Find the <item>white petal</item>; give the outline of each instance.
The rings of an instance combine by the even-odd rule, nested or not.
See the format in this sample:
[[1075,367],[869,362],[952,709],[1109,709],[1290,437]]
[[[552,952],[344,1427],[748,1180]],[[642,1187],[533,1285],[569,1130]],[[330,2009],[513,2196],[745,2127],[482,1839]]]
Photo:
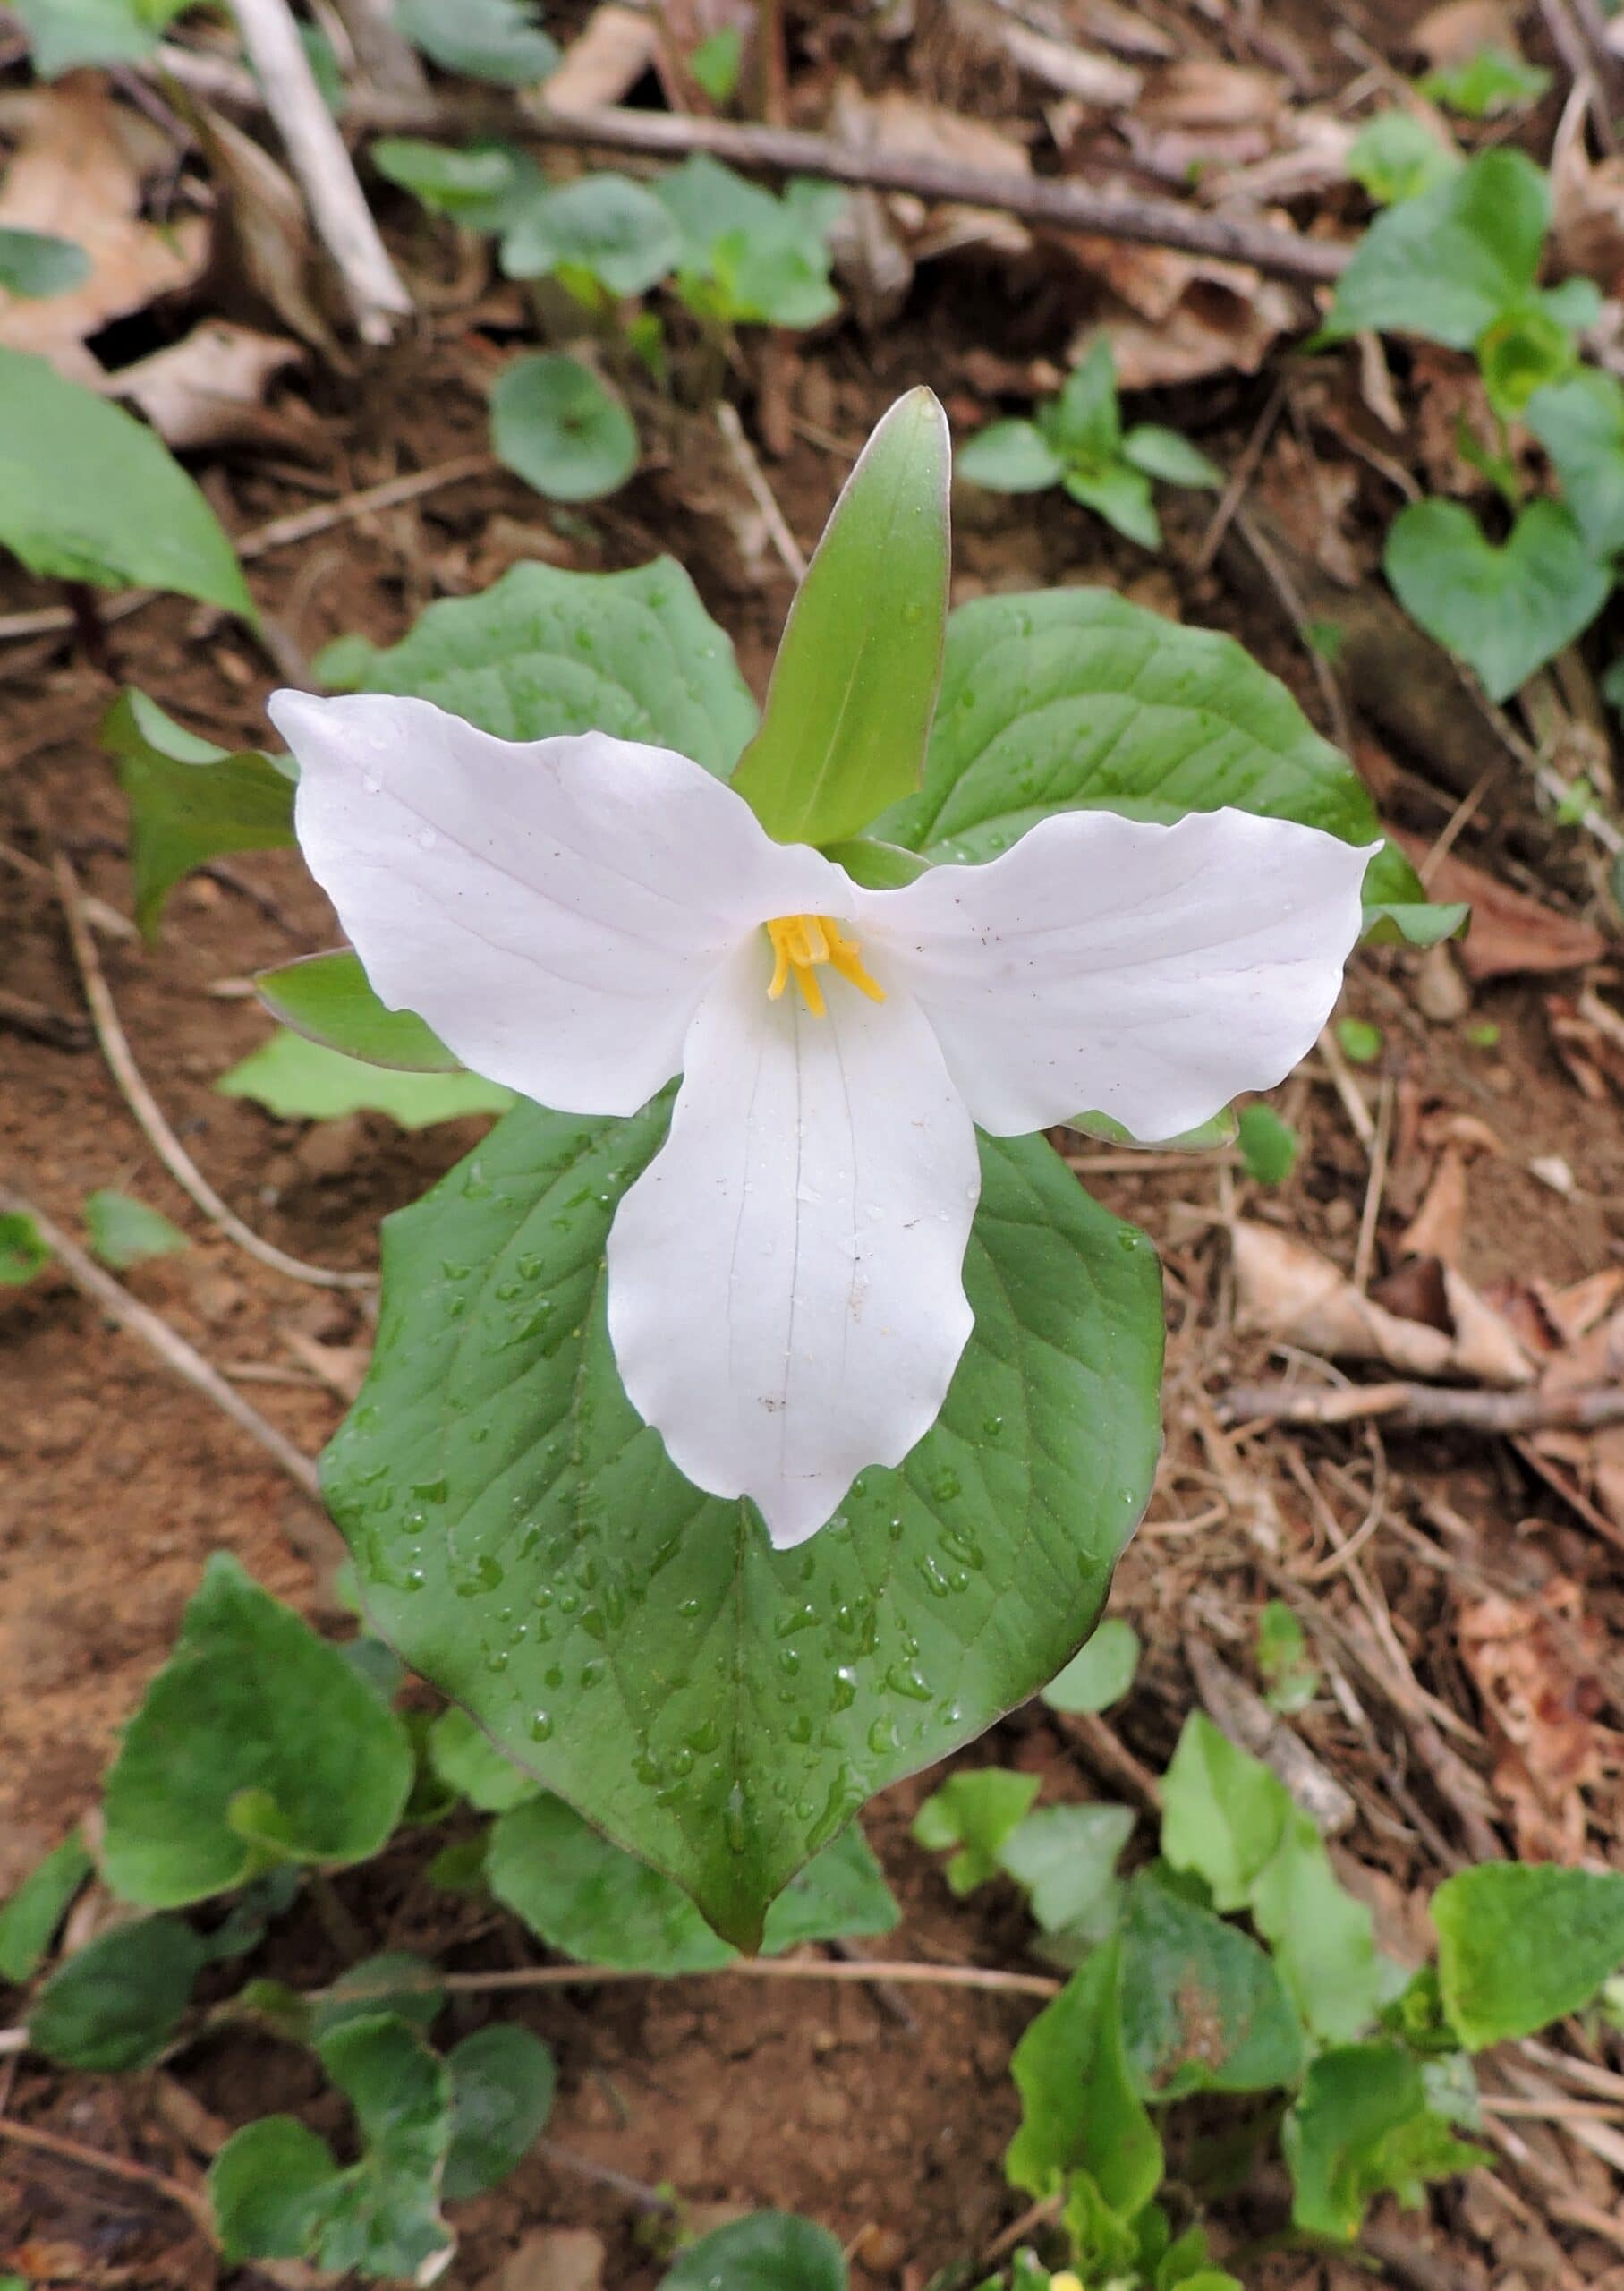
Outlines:
[[1272,1087],[1308,1052],[1336,1001],[1344,963],[1361,929],[1360,889],[1370,854],[1310,827],[1227,809],[1160,826],[1096,811],[1058,814],[1038,824],[1004,856],[982,865],[937,867],[901,890],[855,893],[857,931],[875,976],[905,984],[932,1021],[951,1073],[978,1124],[994,1135],[1020,1135],[1087,1111],[1103,1111],[1147,1141],[1171,1137],[1212,1118],[1238,1092]]
[[715,969],[766,918],[795,911],[850,912],[845,875],[810,848],[773,844],[742,799],[697,764],[671,752],[591,733],[525,744],[500,741],[423,700],[370,694],[322,700],[284,691],[269,709],[300,765],[295,825],[302,847],[384,1002],[418,1012],[469,1067],[562,1111],[630,1114],[677,1070],[685,1030]]
[[627,1393],[690,1481],[715,1494],[753,1497],[778,1548],[797,1545],[828,1521],[860,1469],[900,1462],[936,1418],[972,1324],[961,1270],[980,1180],[974,1129],[926,1021],[906,992],[876,1005],[825,970],[826,1017],[810,1017],[793,992],[769,1003],[766,952],[748,946],[714,983],[692,1026],[668,1142],[622,1202],[608,1240],[608,1329]]

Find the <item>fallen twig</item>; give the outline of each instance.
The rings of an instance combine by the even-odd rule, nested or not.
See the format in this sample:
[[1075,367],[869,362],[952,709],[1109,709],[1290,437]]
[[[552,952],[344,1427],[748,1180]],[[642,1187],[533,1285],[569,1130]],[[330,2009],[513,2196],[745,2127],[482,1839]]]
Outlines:
[[40,2127],[23,2125],[10,2117],[0,2116],[0,2139],[116,2178],[161,2195],[184,2210],[199,2231],[212,2242],[214,2219],[207,2198],[200,2192],[155,2168],[108,2154]]
[[114,1005],[101,962],[84,916],[77,878],[64,854],[55,853],[54,870],[72,954],[98,1040],[112,1076],[136,1122],[173,1179],[210,1221],[248,1254],[272,1269],[295,1280],[325,1288],[370,1289],[377,1286],[375,1275],[314,1265],[290,1255],[259,1236],[232,1210],[196,1167],[157,1104],[139,1069]]
[[1400,1428],[1458,1427],[1492,1434],[1514,1435],[1546,1428],[1594,1428],[1624,1420],[1624,1386],[1609,1385],[1547,1392],[1536,1387],[1508,1390],[1432,1386],[1418,1383],[1393,1381],[1372,1385],[1324,1388],[1281,1384],[1233,1386],[1221,1394],[1216,1403],[1220,1420],[1227,1425],[1261,1421],[1302,1426],[1331,1426],[1380,1418]]
[[236,0],[235,15],[245,49],[295,175],[305,192],[317,229],[335,261],[361,340],[378,345],[392,339],[397,319],[411,314],[413,305],[377,229],[339,128],[327,105],[285,0]]
[[158,1316],[99,1266],[76,1243],[24,1195],[0,1185],[0,1212],[29,1218],[64,1273],[93,1303],[149,1347],[174,1374],[207,1397],[272,1456],[305,1495],[319,1506],[322,1501],[316,1464],[230,1386],[211,1364]]
[[5,1027],[51,1046],[70,1051],[88,1049],[93,1037],[88,1023],[77,1015],[59,1012],[50,1006],[5,989],[0,989],[0,1027]]
[[782,562],[796,583],[804,579],[808,561],[767,481],[735,406],[724,400],[716,406],[716,422],[743,480],[761,515]]

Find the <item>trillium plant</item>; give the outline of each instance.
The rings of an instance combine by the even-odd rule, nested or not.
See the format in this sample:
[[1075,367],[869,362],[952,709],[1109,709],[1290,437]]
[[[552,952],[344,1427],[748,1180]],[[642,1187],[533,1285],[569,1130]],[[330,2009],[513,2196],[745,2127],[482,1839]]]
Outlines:
[[370,1055],[467,1068],[516,1094],[514,1109],[463,1166],[386,1231],[382,1323],[369,1388],[327,1456],[327,1484],[377,1627],[523,1764],[688,1890],[727,1938],[752,1946],[772,1897],[885,1781],[950,1750],[1049,1679],[1085,1639],[1149,1488],[1158,1445],[1160,1285],[1149,1245],[1089,1200],[1040,1132],[1071,1122],[1152,1143],[1187,1134],[1288,1074],[1327,1020],[1364,919],[1423,936],[1434,912],[1379,835],[1361,786],[1274,683],[1230,644],[1086,592],[982,601],[948,617],[949,441],[936,399],[918,390],[892,408],[852,473],[794,606],[759,724],[721,637],[674,566],[590,580],[524,566],[483,600],[444,604],[337,697],[279,694],[270,711],[297,764],[296,836],[354,949],[346,991],[370,1008]]

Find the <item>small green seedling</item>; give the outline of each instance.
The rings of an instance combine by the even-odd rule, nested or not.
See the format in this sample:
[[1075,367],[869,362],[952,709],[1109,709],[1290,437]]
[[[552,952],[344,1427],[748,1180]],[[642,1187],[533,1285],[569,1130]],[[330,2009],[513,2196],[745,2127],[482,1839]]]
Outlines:
[[1549,69],[1531,64],[1497,44],[1486,44],[1464,63],[1430,72],[1418,82],[1418,92],[1426,98],[1472,120],[1492,118],[1529,106],[1549,91],[1553,81]]
[[799,329],[821,324],[838,313],[840,301],[831,283],[829,234],[847,203],[846,192],[826,183],[792,177],[780,197],[752,184],[709,156],[697,155],[652,186],[681,234],[676,291],[686,306],[701,320],[726,328],[754,322]]
[[1152,423],[1122,429],[1111,346],[1101,336],[1055,398],[1041,404],[1031,419],[995,422],[960,448],[956,462],[959,476],[991,490],[1022,494],[1059,486],[1126,536],[1149,549],[1160,548],[1161,532],[1151,490],[1152,479],[1184,487],[1212,489],[1222,485],[1222,471],[1175,430]]

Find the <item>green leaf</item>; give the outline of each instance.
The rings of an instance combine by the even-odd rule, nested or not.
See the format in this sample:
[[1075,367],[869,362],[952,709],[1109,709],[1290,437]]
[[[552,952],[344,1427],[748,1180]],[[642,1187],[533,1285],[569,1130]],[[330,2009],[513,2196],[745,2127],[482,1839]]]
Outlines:
[[640,449],[635,427],[620,397],[580,361],[557,353],[518,357],[504,369],[491,392],[492,449],[497,459],[548,498],[574,503],[600,498],[624,484],[635,470]]
[[40,80],[51,80],[82,66],[140,63],[151,55],[166,26],[187,4],[187,0],[15,0],[13,10],[30,38],[34,72]]
[[256,975],[254,984],[260,1000],[271,1015],[293,1032],[350,1060],[414,1073],[460,1073],[459,1062],[420,1018],[411,1011],[391,1010],[379,1001],[353,950],[345,949],[302,958]]
[[1474,2050],[1532,2032],[1587,2004],[1624,1963],[1624,1876],[1541,1864],[1492,1863],[1461,1871],[1438,1887],[1430,1912],[1439,1936],[1438,1971],[1445,2011],[1461,2042]]
[[1148,477],[1181,487],[1218,490],[1225,483],[1223,470],[1176,430],[1155,424],[1138,424],[1128,430],[1122,441],[1122,458]]
[[21,1985],[31,1978],[44,1962],[66,1910],[95,1864],[78,1831],[74,1829],[29,1874],[0,1910],[0,1980]]
[[721,2227],[684,2250],[661,2281],[660,2291],[846,2291],[848,2273],[841,2246],[824,2227],[799,2216],[765,2210]]
[[115,1270],[124,1270],[155,1257],[183,1250],[190,1246],[188,1237],[160,1213],[121,1192],[101,1188],[86,1197],[84,1216],[92,1253]]
[[82,248],[72,241],[54,235],[0,226],[0,293],[21,299],[43,299],[69,291],[82,283],[90,272],[89,260]]
[[1117,462],[1096,472],[1071,471],[1062,480],[1064,490],[1082,506],[1092,510],[1126,537],[1152,550],[1161,545],[1161,531],[1149,479],[1126,462]]
[[1265,1699],[1274,1710],[1288,1715],[1306,1708],[1319,1688],[1320,1674],[1311,1657],[1305,1634],[1293,1609],[1281,1599],[1267,1601],[1259,1615],[1257,1630],[1257,1661],[1265,1686]]
[[1339,280],[1322,336],[1335,341],[1365,329],[1413,333],[1455,348],[1469,349],[1488,327],[1534,292],[1550,217],[1550,190],[1544,173],[1519,150],[1506,148],[1486,150],[1431,189],[1387,210],[1373,223]]
[[1288,1180],[1296,1163],[1299,1143],[1296,1133],[1266,1102],[1254,1100],[1240,1111],[1237,1127],[1237,1143],[1248,1173],[1255,1181],[1275,1187]]
[[[549,1946],[575,1959],[662,1975],[713,1969],[733,1961],[735,1951],[718,1938],[678,1885],[602,1836],[561,1800],[548,1794],[504,1814],[492,1828],[485,1867],[490,1890]],[[762,1944],[765,1954],[778,1954],[804,1941],[886,1931],[897,1922],[897,1907],[860,1833],[854,1830],[829,1844],[803,1869],[767,1914]]]
[[1029,1891],[1033,1917],[1046,1934],[1065,1931],[1093,1945],[1109,1938],[1118,1922],[1124,1890],[1115,1868],[1135,1824],[1131,1809],[1108,1804],[1046,1807],[1029,1813],[1006,1838],[997,1852],[1000,1869]]
[[451,2140],[444,2168],[442,2192],[446,2200],[460,2200],[496,2185],[522,2160],[547,2123],[553,2101],[557,2076],[553,2056],[547,2045],[523,2027],[496,2022],[462,2040],[446,2058],[451,2082]]
[[604,1326],[602,1249],[615,1205],[664,1139],[665,1100],[625,1122],[581,1120],[523,1105],[426,1199],[386,1224],[380,1329],[368,1387],[325,1460],[325,1491],[353,1549],[375,1626],[418,1671],[464,1704],[497,1742],[630,1850],[677,1879],[729,1939],[752,1946],[767,1903],[876,1790],[971,1739],[1062,1665],[1093,1622],[1117,1554],[1145,1500],[1155,1460],[1161,1317],[1152,1252],[1086,1197],[1042,1140],[984,1142],[982,1199],[965,1265],[976,1328],[937,1425],[898,1470],[864,1472],[835,1521],[806,1548],[775,1555],[752,1511],[690,1488],[624,1397]]
[[728,25],[699,42],[689,53],[685,62],[691,75],[717,106],[725,106],[731,100],[737,88],[743,55],[743,33],[737,25]]
[[413,138],[381,138],[372,143],[370,155],[376,168],[390,181],[411,192],[422,204],[474,231],[495,233],[509,228],[543,191],[543,179],[532,158],[517,146],[501,142],[482,142],[459,149]]
[[149,2065],[159,2057],[174,2037],[208,1952],[188,1925],[174,1917],[156,1916],[112,1928],[64,1962],[45,1984],[29,2018],[30,2048],[62,2065],[99,2072],[121,2072]]
[[544,79],[556,68],[560,55],[556,44],[539,29],[535,20],[539,11],[526,0],[457,0],[452,7],[444,0],[395,0],[394,21],[398,30],[431,61],[446,71],[504,86],[524,87]]
[[340,2172],[327,2142],[293,2116],[273,2116],[244,2125],[225,2143],[209,2169],[208,2185],[222,2257],[228,2266],[256,2258],[299,2259],[309,2250]]
[[214,1087],[224,1096],[252,1099],[280,1119],[333,1119],[362,1110],[387,1113],[408,1130],[471,1115],[500,1113],[514,1103],[512,1091],[463,1070],[448,1073],[393,1070],[346,1056],[292,1031],[282,1028],[217,1080]]
[[1521,416],[1532,397],[1542,388],[1559,383],[1573,372],[1577,362],[1577,345],[1569,328],[1536,301],[1508,313],[1485,330],[1476,345],[1480,370],[1491,407],[1506,420]]
[[1119,1617],[1103,1621],[1073,1660],[1042,1691],[1042,1699],[1051,1708],[1067,1713],[1090,1713],[1102,1710],[1122,1699],[1131,1690],[1142,1647],[1133,1625]]
[[1624,550],[1624,388],[1611,373],[1586,366],[1566,380],[1547,385],[1528,399],[1524,414],[1528,426],[1548,454],[1562,486],[1564,497],[1592,552],[1601,558]]
[[913,1837],[928,1850],[939,1852],[957,1847],[945,1871],[951,1890],[964,1896],[999,1873],[1001,1849],[1029,1812],[1041,1787],[1038,1776],[994,1767],[961,1770],[950,1776],[940,1790],[923,1802],[912,1827]]
[[446,1993],[438,1970],[426,1959],[407,1951],[383,1952],[348,1966],[314,2002],[310,2025],[310,2038],[319,2044],[337,2029],[353,2021],[391,2016],[427,2037],[445,2005]]
[[331,1645],[251,1580],[233,1557],[216,1554],[185,1614],[179,1642],[130,1724],[106,1784],[103,1868],[108,1885],[124,1898],[151,1906],[175,1906],[227,1890],[252,1875],[261,1858],[232,1819],[239,1799],[254,1793],[251,1828],[262,1839],[268,1810],[281,1858],[321,1863],[358,1861],[380,1850],[399,1818],[412,1778],[410,1757],[402,1724]]
[[824,844],[854,836],[887,806],[919,787],[941,670],[949,558],[949,448],[945,416],[933,393],[920,388],[897,402],[874,430],[838,499],[793,604],[775,665],[762,726],[740,761],[732,782],[771,834],[783,841]]
[[1344,162],[1348,176],[1359,183],[1377,205],[1395,206],[1418,196],[1458,174],[1465,163],[1459,150],[1420,117],[1397,109],[1376,115],[1358,132]]
[[705,155],[696,155],[655,181],[652,188],[676,222],[682,239],[678,281],[684,298],[701,318],[726,325],[758,322],[800,328],[821,323],[837,312],[839,300],[830,287],[829,233],[846,205],[846,194],[827,183],[791,179],[780,199]]
[[708,616],[686,573],[669,558],[611,575],[583,575],[522,563],[476,598],[446,600],[429,606],[401,643],[373,654],[353,688],[425,697],[500,737],[527,740],[598,728],[617,738],[668,745],[726,779],[757,722],[755,705],[737,669],[731,642]]
[[191,596],[253,621],[255,612],[230,542],[206,499],[154,432],[99,394],[57,373],[46,361],[0,347],[0,541],[35,575],[114,587],[144,585]]
[[540,1794],[540,1784],[501,1750],[463,1710],[455,1706],[439,1715],[429,1731],[428,1746],[434,1769],[446,1784],[482,1812],[503,1813]]
[[1552,73],[1543,66],[1533,64],[1496,44],[1482,46],[1466,63],[1429,72],[1418,83],[1418,92],[1429,100],[1473,119],[1489,118],[1531,105],[1543,96],[1552,84]]
[[1305,2051],[1301,2024],[1278,1971],[1257,1943],[1215,1914],[1186,1900],[1151,1872],[1142,1871],[1130,1882],[1121,1938],[1120,2011],[1126,2055],[1141,2094],[1161,2102],[1198,2091],[1259,2091],[1290,2086],[1302,2072]]
[[942,684],[922,791],[876,822],[872,833],[940,863],[994,857],[1051,812],[1097,807],[1167,822],[1227,805],[1314,825],[1351,842],[1370,843],[1381,833],[1368,792],[1347,762],[1311,728],[1287,691],[1226,636],[1176,625],[1107,591],[1068,589],[978,600],[953,612],[948,623]]
[[451,2242],[438,2211],[439,2183],[451,2136],[452,2078],[448,2068],[406,2023],[392,2016],[348,2020],[318,2044],[323,2066],[352,2103],[362,2141],[360,2160],[336,2176],[321,2210],[309,2257],[334,2273],[353,2270],[368,2276],[414,2276]]
[[1228,1913],[1248,1906],[1256,1880],[1278,1851],[1293,1808],[1281,1784],[1269,1769],[1231,1742],[1204,1713],[1194,1711],[1187,1719],[1163,1780],[1162,1852],[1173,1868],[1199,1876],[1210,1889],[1215,1908]]
[[1113,353],[1109,336],[1097,335],[1083,360],[1069,372],[1058,396],[1042,407],[1038,421],[1045,436],[1071,467],[1102,467],[1117,458],[1121,435]]
[[119,779],[130,804],[130,850],[137,921],[149,940],[156,936],[166,900],[174,886],[194,869],[224,854],[293,846],[293,783],[290,774],[267,755],[252,751],[232,753],[198,737],[177,723],[143,693],[132,687],[115,703],[98,727],[99,745],[117,763]]
[[1039,491],[1058,484],[1065,473],[1065,462],[1033,421],[1013,419],[993,422],[960,447],[954,460],[957,477],[989,490],[1011,493]]
[[1396,2044],[1376,2042],[1326,2051],[1311,2064],[1301,2092],[1282,2127],[1282,2142],[1293,2183],[1293,2222],[1300,2230],[1338,2242],[1351,2242],[1358,2232],[1367,2203],[1375,2194],[1390,2189],[1408,2205],[1420,2203],[1424,2183],[1486,2160],[1483,2150],[1458,2141],[1449,2120],[1431,2108],[1421,2066]]
[[1407,504],[1390,529],[1384,558],[1386,575],[1403,606],[1428,634],[1474,668],[1492,700],[1502,701],[1590,626],[1611,587],[1610,572],[1593,557],[1574,515],[1555,502],[1536,499],[1520,513],[1507,542],[1498,547],[1486,540],[1472,514],[1460,504],[1433,499]]
[[502,268],[509,277],[530,278],[568,270],[582,271],[616,297],[639,296],[675,270],[681,253],[681,234],[668,209],[649,187],[616,172],[599,172],[557,189],[544,190],[531,200],[508,230],[502,249]]
[[1251,1887],[1250,1904],[1254,1923],[1273,1946],[1279,1970],[1310,2033],[1324,2041],[1346,2041],[1369,2029],[1390,1987],[1390,1968],[1376,1949],[1371,1912],[1336,1879],[1323,1841],[1308,1816],[1291,1806],[1286,1816],[1280,1847]]
[[50,1262],[51,1251],[31,1217],[22,1212],[0,1212],[0,1288],[25,1286]]
[[1025,2031],[1011,2059],[1011,2073],[1023,2102],[1022,2124],[1005,2157],[1009,2183],[1041,2199],[1049,2195],[1070,2171],[1088,2171],[1108,2207],[1127,2219],[1144,2207],[1161,2181],[1162,2150],[1155,2128],[1135,2090],[1120,2018],[1121,1943],[1112,1939],[1094,1953]]
[[1360,1066],[1373,1065],[1382,1056],[1384,1045],[1384,1037],[1380,1027],[1368,1021],[1350,1017],[1337,1020],[1334,1030],[1336,1038],[1344,1054],[1351,1063]]

